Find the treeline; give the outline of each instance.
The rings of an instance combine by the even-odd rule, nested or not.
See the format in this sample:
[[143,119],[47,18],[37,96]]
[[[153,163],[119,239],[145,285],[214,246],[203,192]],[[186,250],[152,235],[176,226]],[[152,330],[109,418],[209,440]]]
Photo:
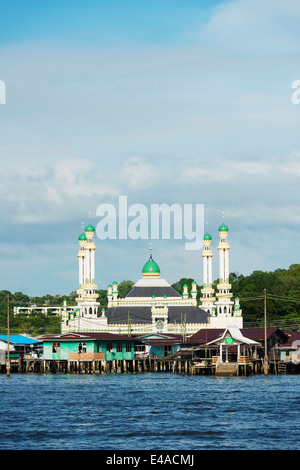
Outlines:
[[[230,282],[232,286],[233,299],[239,296],[243,317],[244,323],[260,324],[264,317],[264,289],[266,289],[267,318],[269,322],[272,320],[277,320],[300,319],[300,264],[293,264],[287,269],[279,269],[270,272],[258,271],[258,270],[247,276],[235,273],[230,273]],[[193,279],[188,278],[184,278],[171,286],[181,294],[183,291],[183,285],[187,283],[189,294],[191,290]],[[197,287],[198,293],[197,298],[200,299],[202,286]],[[217,293],[217,285],[219,281],[215,279],[213,287]]]
[[[287,269],[279,269],[269,272],[255,271],[248,276],[236,273],[230,273],[230,282],[232,286],[233,298],[239,297],[243,315],[244,325],[248,324],[261,326],[264,315],[264,289],[266,289],[267,307],[267,315],[268,321],[277,321],[283,323],[288,320],[300,320],[300,264],[293,264]],[[12,293],[6,290],[0,292],[0,333],[7,333],[7,309],[9,305],[10,317],[10,331],[18,333],[22,332],[34,336],[49,333],[60,333],[60,318],[50,311],[46,314],[37,314],[33,307],[30,315],[25,314],[13,315],[14,306],[38,306],[47,305],[55,307],[62,306],[65,298],[68,305],[76,305],[76,290],[67,295],[57,295],[53,296],[49,294],[39,297],[30,297],[20,292]],[[182,278],[171,286],[179,293],[183,294],[183,285],[187,283],[190,294],[194,278]],[[134,283],[128,280],[118,283],[119,297],[124,298],[132,288]],[[107,307],[107,290],[98,290],[99,296],[98,300],[101,305],[100,310]],[[197,286],[197,298],[200,299],[202,286]],[[217,292],[218,279],[214,283],[215,292]]]
[[36,297],[32,298],[20,292],[12,293],[6,290],[0,291],[0,334],[7,334],[7,314],[9,308],[9,318],[10,334],[18,334],[22,333],[27,334],[30,336],[36,336],[48,333],[60,333],[60,318],[51,312],[44,314],[37,314],[34,310],[29,315],[21,314],[14,316],[14,307],[20,306],[43,305],[59,306],[62,305],[63,299],[66,297],[45,295],[44,297]]
[[266,289],[267,307],[267,317],[269,321],[277,319],[279,321],[300,318],[300,264],[293,264],[287,270],[283,269],[278,269],[271,272],[255,271],[249,276],[238,275],[234,273],[230,274],[230,279],[234,296],[240,297],[240,302],[242,307],[244,322],[252,322],[262,320],[264,313],[264,289]]

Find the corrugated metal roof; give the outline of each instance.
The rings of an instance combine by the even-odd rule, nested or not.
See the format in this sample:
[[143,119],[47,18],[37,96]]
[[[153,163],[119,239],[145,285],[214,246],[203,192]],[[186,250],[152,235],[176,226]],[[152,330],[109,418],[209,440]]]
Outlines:
[[[225,328],[220,329],[216,328],[206,328],[208,329],[203,328],[190,337],[188,338],[187,342],[192,343],[201,343],[205,341],[207,337],[207,341],[211,341],[217,338],[222,335],[225,330]],[[244,336],[255,341],[260,341],[264,340],[264,328],[241,328],[240,330],[243,336]],[[283,340],[288,338],[288,335],[278,328],[267,328],[267,336],[268,338],[275,333],[282,336]]]
[[40,337],[40,341],[70,341],[98,340],[120,341],[124,340],[129,341],[140,342],[140,340],[135,338],[124,335],[120,335],[111,333],[103,332],[81,332],[77,333],[68,333],[52,335],[45,335]]
[[208,343],[208,345],[213,344],[224,344],[225,339],[226,335],[228,335],[236,341],[237,341],[242,344],[256,345],[260,344],[258,342],[254,340],[244,336],[238,327],[234,326],[230,327],[227,327],[224,331],[222,335]]
[[[34,344],[39,343],[39,341],[32,338],[21,335],[9,335],[9,339],[10,343],[13,343],[19,345]],[[8,335],[0,335],[0,340],[7,342]]]
[[290,332],[285,332],[285,334],[289,335],[287,342],[286,342],[279,347],[282,349],[286,348],[289,349],[297,349],[300,344],[300,331],[292,331]]

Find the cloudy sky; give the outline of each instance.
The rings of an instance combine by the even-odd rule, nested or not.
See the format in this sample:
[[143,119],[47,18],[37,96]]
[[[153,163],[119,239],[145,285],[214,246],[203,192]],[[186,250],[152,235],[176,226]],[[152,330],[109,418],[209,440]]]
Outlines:
[[[129,205],[140,203],[150,209],[151,204],[204,204],[206,229],[213,236],[214,278],[218,277],[218,228],[223,219],[229,227],[230,255],[230,271],[248,275],[254,270],[273,270],[299,263],[300,200],[300,105],[292,102],[292,83],[300,78],[300,2],[296,0],[239,0],[226,1],[171,0],[144,2],[133,0],[58,0],[47,2],[36,0],[0,0],[1,21],[0,38],[0,79],[6,84],[6,104],[0,104],[0,192],[1,240],[0,244],[1,288],[30,295],[67,294],[78,287],[77,261],[78,237],[86,223],[98,224],[97,206],[110,202],[118,209],[119,195],[127,196]],[[149,253],[149,240],[101,240],[96,236],[96,281],[100,289],[115,281],[138,280]],[[185,240],[152,240],[153,256],[160,266],[162,276],[172,283],[183,277],[191,277],[202,284],[202,251],[186,251]]]

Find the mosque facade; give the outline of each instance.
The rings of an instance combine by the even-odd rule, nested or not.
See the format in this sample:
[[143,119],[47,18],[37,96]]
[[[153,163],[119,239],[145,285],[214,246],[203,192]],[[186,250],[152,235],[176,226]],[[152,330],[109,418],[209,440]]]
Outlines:
[[132,289],[124,298],[120,298],[118,292],[118,285],[116,281],[109,285],[107,291],[108,302],[107,309],[100,310],[100,304],[97,300],[97,286],[95,282],[95,253],[96,247],[94,241],[95,230],[92,225],[88,225],[78,239],[79,245],[78,259],[79,265],[79,286],[77,290],[76,307],[71,308],[66,306],[62,311],[62,332],[73,331],[96,331],[130,335],[143,335],[151,333],[171,333],[185,335],[190,335],[203,328],[226,328],[232,325],[243,329],[243,320],[238,298],[232,299],[231,285],[229,281],[229,258],[228,227],[223,223],[219,228],[219,242],[218,246],[219,262],[219,280],[216,293],[213,287],[212,274],[212,266],[213,254],[211,248],[212,237],[207,232],[204,236],[202,257],[203,263],[203,286],[201,290],[200,306],[197,302],[197,283],[193,281],[190,295],[187,284],[183,286],[183,292],[181,296],[161,275],[160,268],[150,253],[150,259],[144,264],[142,271],[142,277],[134,284]]

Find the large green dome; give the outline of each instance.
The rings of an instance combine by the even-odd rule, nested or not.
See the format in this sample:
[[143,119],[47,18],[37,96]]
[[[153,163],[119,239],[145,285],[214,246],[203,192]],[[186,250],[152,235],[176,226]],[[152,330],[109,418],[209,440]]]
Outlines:
[[83,241],[87,240],[86,235],[84,234],[80,234],[82,235],[79,235],[78,239],[79,241]]
[[212,240],[212,238],[210,234],[206,233],[205,234],[203,238],[203,240]]
[[88,232],[95,232],[95,228],[90,224],[86,226],[85,231]]
[[158,274],[160,273],[160,269],[157,263],[151,258],[146,262],[142,270],[142,273],[145,274]]
[[225,226],[224,222],[219,228],[219,231],[224,232],[228,232],[228,228],[226,224]]

